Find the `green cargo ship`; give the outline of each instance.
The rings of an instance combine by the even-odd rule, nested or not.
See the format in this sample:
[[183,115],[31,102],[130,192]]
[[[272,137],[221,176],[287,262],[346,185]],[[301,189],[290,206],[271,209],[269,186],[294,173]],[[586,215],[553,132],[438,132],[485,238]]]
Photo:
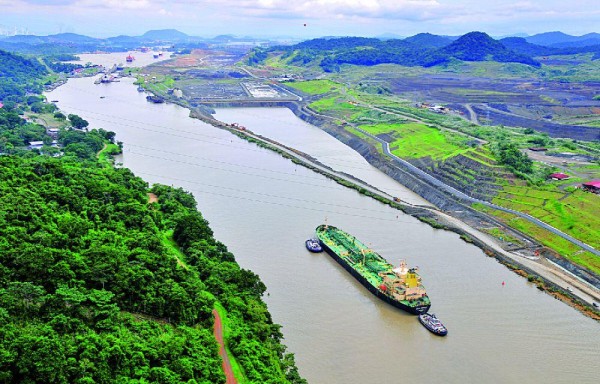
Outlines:
[[395,268],[377,253],[370,249],[353,236],[335,227],[328,225],[321,225],[316,228],[317,237],[326,251],[364,286],[376,296],[394,306],[413,314],[421,314],[427,312],[431,304],[416,268],[408,268],[405,262],[401,261],[400,266]]

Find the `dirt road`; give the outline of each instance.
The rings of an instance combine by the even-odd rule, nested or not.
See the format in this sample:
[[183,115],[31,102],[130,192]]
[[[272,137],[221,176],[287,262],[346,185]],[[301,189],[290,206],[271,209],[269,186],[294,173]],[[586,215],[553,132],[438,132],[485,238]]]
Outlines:
[[229,358],[226,351],[223,339],[222,321],[216,309],[213,309],[213,313],[215,321],[214,326],[214,334],[216,339],[219,344],[219,354],[221,357],[223,362],[222,364],[223,368],[226,378],[226,384],[237,384],[237,380],[235,378]]

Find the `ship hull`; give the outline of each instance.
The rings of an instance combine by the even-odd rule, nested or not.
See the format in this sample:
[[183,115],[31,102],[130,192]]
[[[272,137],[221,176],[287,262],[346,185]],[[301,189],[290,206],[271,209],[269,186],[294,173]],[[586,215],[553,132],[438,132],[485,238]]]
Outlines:
[[378,288],[369,283],[367,279],[363,276],[338,255],[321,240],[321,247],[336,261],[362,284],[366,288],[373,294],[382,300],[395,307],[415,315],[426,313],[430,309],[430,304],[413,307],[409,306],[390,297],[381,292]]

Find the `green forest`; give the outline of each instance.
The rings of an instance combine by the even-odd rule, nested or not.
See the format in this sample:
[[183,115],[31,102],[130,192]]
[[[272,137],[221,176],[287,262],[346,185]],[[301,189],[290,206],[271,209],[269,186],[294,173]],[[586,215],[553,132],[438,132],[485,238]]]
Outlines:
[[[127,169],[98,160],[97,154],[114,141],[114,133],[95,128],[87,132],[62,128],[58,140],[61,147],[50,156],[22,147],[29,139],[45,139],[42,126],[25,122],[19,114],[32,109],[26,98],[0,109],[0,138],[5,150],[0,156],[0,351],[0,383],[224,383],[225,379],[213,330],[213,308],[224,309],[227,317],[228,336],[226,341],[232,358],[239,366],[241,383],[306,383],[299,375],[292,354],[287,354],[279,324],[274,324],[262,297],[266,288],[257,275],[240,267],[225,245],[215,239],[208,223],[197,209],[194,197],[181,189],[159,185],[150,186]],[[45,73],[32,64],[31,71],[22,75],[38,85]],[[72,125],[88,123],[76,115],[69,115]],[[66,119],[57,111],[56,119]]]
[[[248,64],[253,65],[263,62],[268,57],[268,53],[283,52],[282,59],[287,59],[290,65],[303,66],[310,63],[317,63],[325,72],[332,72],[339,71],[339,66],[343,64],[370,66],[387,63],[398,64],[408,66],[419,66],[428,67],[447,64],[454,60],[471,61],[483,61],[514,62],[539,67],[540,63],[526,54],[514,52],[500,42],[481,32],[471,32],[445,45],[441,45],[433,35],[402,40],[395,39],[389,40],[381,40],[374,38],[351,37],[333,38],[321,38],[305,41],[292,46],[278,46],[266,50],[258,48],[248,57]],[[430,45],[425,40],[433,42]]]

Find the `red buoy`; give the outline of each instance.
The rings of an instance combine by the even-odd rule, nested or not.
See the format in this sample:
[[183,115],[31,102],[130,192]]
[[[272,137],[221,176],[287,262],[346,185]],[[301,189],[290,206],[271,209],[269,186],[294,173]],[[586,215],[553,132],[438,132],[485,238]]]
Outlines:
[[383,284],[382,283],[379,287],[381,290],[385,292],[387,290],[387,286]]

